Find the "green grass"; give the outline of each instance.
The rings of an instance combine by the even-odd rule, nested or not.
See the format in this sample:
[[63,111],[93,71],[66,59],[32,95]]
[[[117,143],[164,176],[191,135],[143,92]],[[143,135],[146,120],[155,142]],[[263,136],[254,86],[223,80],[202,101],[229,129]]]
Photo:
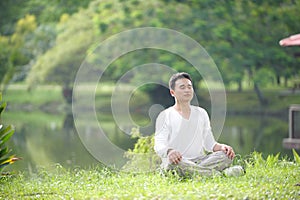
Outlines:
[[28,104],[39,105],[51,102],[62,102],[64,101],[62,95],[61,88],[58,86],[53,86],[49,85],[39,86],[29,91],[26,85],[20,84],[21,85],[16,84],[14,85],[10,85],[7,90],[6,89],[3,93],[3,101],[10,102],[12,102],[16,104]]
[[299,177],[300,171],[300,165],[299,160],[291,161],[284,159],[278,159],[278,156],[269,156],[265,159],[258,153],[254,153],[241,161],[245,164],[247,173],[243,176],[239,177],[203,177],[199,176],[194,178],[182,179],[173,175],[163,176],[156,172],[143,173],[139,174],[120,172],[114,172],[105,168],[96,167],[92,169],[85,169],[67,170],[58,165],[51,170],[41,169],[35,174],[30,175],[26,174],[18,173],[14,175],[2,177],[0,181],[0,198],[9,199],[33,199],[37,198],[44,199],[300,199]]

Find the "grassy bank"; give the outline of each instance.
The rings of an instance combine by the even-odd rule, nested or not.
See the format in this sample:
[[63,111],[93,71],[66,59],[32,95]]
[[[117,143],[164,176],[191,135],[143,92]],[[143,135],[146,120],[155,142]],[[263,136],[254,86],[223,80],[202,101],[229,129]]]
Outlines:
[[277,156],[269,156],[265,159],[258,153],[254,153],[241,161],[246,167],[246,175],[239,177],[198,177],[182,180],[175,176],[161,176],[159,173],[153,172],[145,174],[137,174],[121,172],[114,172],[108,169],[96,168],[86,170],[80,169],[72,171],[64,169],[60,166],[56,166],[53,170],[40,169],[38,173],[29,175],[20,173],[10,176],[2,177],[0,181],[1,185],[0,190],[0,199],[33,199],[37,198],[44,199],[300,199],[300,193],[299,179],[300,169],[300,161],[291,161],[284,159],[279,160]]
[[241,93],[237,92],[228,91],[226,95],[227,97],[227,105],[229,112],[235,112],[252,111],[255,115],[255,112],[262,110],[270,114],[281,114],[288,111],[289,106],[292,104],[300,104],[300,93],[293,93],[288,90],[270,89],[268,90],[263,90],[263,94],[267,101],[267,105],[260,105],[257,96],[254,91],[250,90],[242,92]]
[[[294,93],[290,90],[279,88],[265,89],[262,92],[267,101],[266,105],[260,105],[256,94],[252,89],[248,89],[241,92],[238,92],[230,90],[226,91],[227,109],[227,113],[240,114],[255,114],[262,111],[271,114],[281,114],[287,111],[291,104],[300,104],[300,94],[299,90]],[[61,88],[58,86],[50,86],[48,85],[36,87],[33,91],[28,91],[26,86],[21,84],[22,85],[12,85],[3,93],[3,100],[7,102],[9,106],[8,109],[19,110],[41,110],[47,112],[62,112],[65,107],[65,102],[62,96]],[[100,108],[100,110],[107,110],[107,108],[111,106],[111,93],[114,87],[111,83],[97,88],[95,96],[96,103]],[[199,104],[208,109],[210,108],[210,95],[206,89],[200,89],[197,93]],[[140,107],[151,103],[146,94],[140,92],[131,99],[131,103],[139,105],[132,105]],[[88,90],[86,87],[84,90]]]

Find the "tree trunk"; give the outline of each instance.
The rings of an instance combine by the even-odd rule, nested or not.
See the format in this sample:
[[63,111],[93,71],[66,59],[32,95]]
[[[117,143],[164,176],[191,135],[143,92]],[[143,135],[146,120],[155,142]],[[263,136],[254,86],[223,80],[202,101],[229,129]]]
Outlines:
[[260,89],[259,88],[258,84],[254,81],[253,74],[252,70],[249,68],[248,67],[248,71],[250,79],[254,82],[254,90],[259,100],[260,105],[266,105],[267,103],[267,101],[264,97]]
[[63,91],[62,91],[64,99],[65,99],[68,104],[71,104],[72,102],[72,100],[73,88],[65,85],[64,87],[63,85]]
[[284,78],[284,87],[286,87],[287,89],[288,85],[288,79],[286,75]]
[[260,89],[259,88],[258,84],[256,83],[254,83],[254,89],[256,93],[260,103],[260,105],[266,105],[267,103],[267,101],[264,97]]
[[281,85],[280,76],[278,74],[276,77],[277,85],[280,86]]
[[242,81],[238,81],[238,92],[242,92]]

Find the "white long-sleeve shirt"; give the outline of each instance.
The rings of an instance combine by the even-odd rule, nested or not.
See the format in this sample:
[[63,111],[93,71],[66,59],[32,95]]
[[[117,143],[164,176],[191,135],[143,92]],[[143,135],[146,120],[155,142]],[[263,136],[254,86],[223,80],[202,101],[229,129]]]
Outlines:
[[213,151],[213,148],[216,142],[212,133],[211,129],[210,122],[207,112],[202,108],[194,106],[189,106],[191,107],[191,111],[189,119],[184,118],[176,111],[174,107],[170,107],[161,112],[157,118],[156,122],[155,133],[155,142],[154,149],[161,158],[163,162],[167,162],[167,149],[174,149],[181,153],[183,158],[188,160],[200,157],[204,155],[204,150],[209,151]]

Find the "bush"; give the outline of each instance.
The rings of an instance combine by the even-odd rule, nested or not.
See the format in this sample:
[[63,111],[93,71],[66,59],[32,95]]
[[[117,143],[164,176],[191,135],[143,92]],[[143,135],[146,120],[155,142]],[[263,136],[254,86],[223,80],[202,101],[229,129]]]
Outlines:
[[[9,156],[9,154],[11,150],[7,147],[5,145],[6,142],[10,139],[14,132],[14,127],[11,125],[7,125],[9,126],[5,127],[1,124],[2,122],[0,121],[1,123],[0,124],[0,171],[2,171],[4,167],[14,162],[20,158],[17,158],[13,155]],[[5,109],[6,107],[6,103],[4,102],[2,102],[0,106],[0,119],[1,121],[1,115]],[[2,95],[0,92],[0,103],[2,100]]]
[[125,154],[124,156],[129,159],[127,163],[124,165],[123,170],[127,171],[136,172],[147,172],[154,171],[159,167],[160,163],[160,159],[154,150],[154,135],[146,136],[141,136],[141,135],[138,128],[133,128],[131,132],[132,139],[133,138],[138,138],[137,142],[135,144],[133,149],[129,149]]

